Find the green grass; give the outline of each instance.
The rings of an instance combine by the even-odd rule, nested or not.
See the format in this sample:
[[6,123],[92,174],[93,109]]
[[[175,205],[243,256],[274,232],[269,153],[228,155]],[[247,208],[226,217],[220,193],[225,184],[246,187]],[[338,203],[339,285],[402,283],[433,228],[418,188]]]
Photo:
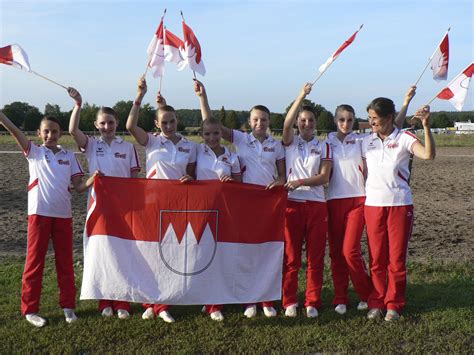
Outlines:
[[[0,260],[0,341],[2,353],[59,352],[63,353],[144,352],[178,352],[183,353],[234,352],[368,352],[372,353],[427,352],[442,352],[467,353],[473,351],[474,317],[473,305],[474,283],[474,271],[469,263],[444,263],[434,262],[409,264],[408,305],[401,320],[395,323],[387,323],[383,321],[369,321],[364,318],[365,313],[354,310],[357,299],[351,291],[352,306],[345,316],[339,316],[329,307],[333,293],[328,270],[326,270],[323,297],[324,307],[318,320],[308,319],[301,314],[296,319],[285,319],[281,314],[275,319],[267,319],[260,314],[256,319],[248,320],[242,314],[241,306],[231,305],[225,307],[225,321],[219,324],[200,314],[200,306],[173,307],[172,312],[178,322],[172,324],[166,324],[160,320],[146,321],[141,320],[141,307],[134,305],[131,319],[123,321],[116,319],[103,319],[96,309],[96,301],[79,301],[77,311],[80,321],[71,325],[66,324],[57,303],[57,288],[54,267],[51,259],[47,262],[44,281],[41,314],[48,318],[49,324],[41,329],[35,328],[24,320],[19,311],[21,280],[23,259],[10,257]],[[79,289],[81,270],[80,266],[76,266]]]

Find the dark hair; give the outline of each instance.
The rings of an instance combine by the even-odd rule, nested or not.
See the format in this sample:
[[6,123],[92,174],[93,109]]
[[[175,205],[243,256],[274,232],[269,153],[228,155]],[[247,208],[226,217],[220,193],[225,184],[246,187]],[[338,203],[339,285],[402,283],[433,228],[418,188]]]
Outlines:
[[40,122],[40,127],[41,125],[44,121],[49,121],[54,122],[58,124],[61,130],[61,124],[60,122],[56,117],[47,115],[48,116],[44,116]]
[[346,111],[351,112],[355,117],[355,112],[354,108],[350,105],[346,104],[342,104],[338,106],[337,107],[335,111],[335,116],[334,114],[335,118],[339,112]]
[[222,126],[222,124],[220,120],[216,118],[212,117],[210,117],[203,120],[202,121],[200,126],[201,134],[204,126],[207,125],[217,125]]
[[378,116],[383,117],[387,117],[390,115],[395,114],[395,106],[392,100],[387,98],[381,97],[380,97],[371,101],[371,102],[367,107],[367,112],[370,110],[374,110]]
[[265,112],[270,116],[270,111],[266,106],[262,105],[257,105],[253,106],[250,110],[250,114],[253,112],[251,111],[257,110]]
[[164,113],[168,112],[175,113],[176,116],[176,112],[175,110],[172,106],[168,105],[166,105],[159,107],[156,111],[156,119],[157,121],[160,113]]
[[118,120],[118,116],[117,112],[113,109],[109,107],[104,107],[106,106],[102,107],[101,107],[97,113],[96,119],[101,114],[106,114],[113,115],[116,120]]
[[312,113],[315,119],[316,119],[316,113],[313,107],[309,105],[304,105],[300,108],[299,113],[300,115],[301,113],[306,111]]

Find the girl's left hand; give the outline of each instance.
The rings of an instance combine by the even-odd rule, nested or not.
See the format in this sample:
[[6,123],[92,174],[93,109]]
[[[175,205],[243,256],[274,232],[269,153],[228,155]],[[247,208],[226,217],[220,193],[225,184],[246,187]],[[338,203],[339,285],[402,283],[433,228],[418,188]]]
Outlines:
[[293,180],[295,181],[290,181],[285,184],[284,186],[287,190],[292,191],[296,189],[301,186],[302,186],[302,183],[298,180]]
[[222,182],[225,182],[234,181],[234,180],[231,176],[223,175],[220,177],[220,181]]
[[416,111],[415,115],[415,119],[416,118],[420,119],[421,122],[424,127],[427,126],[429,127],[430,123],[429,121],[430,117],[430,107],[427,105],[426,105]]
[[284,185],[284,181],[281,180],[281,179],[277,179],[275,180],[271,183],[266,186],[266,189],[273,189],[273,188],[278,186],[282,186]]
[[191,176],[186,174],[187,175],[184,175],[179,179],[180,183],[184,183],[189,182],[194,180]]

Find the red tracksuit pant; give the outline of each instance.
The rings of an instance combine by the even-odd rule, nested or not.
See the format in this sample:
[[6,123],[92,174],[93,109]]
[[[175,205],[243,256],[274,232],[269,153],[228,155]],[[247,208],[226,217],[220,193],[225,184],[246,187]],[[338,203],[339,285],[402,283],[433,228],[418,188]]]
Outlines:
[[223,305],[206,305],[205,307],[208,314],[210,314],[217,311],[221,311],[223,309]]
[[169,305],[159,304],[142,304],[142,306],[146,309],[152,307],[155,315],[157,315],[161,312],[163,311],[167,311],[170,307]]
[[29,215],[28,220],[27,253],[22,282],[21,307],[21,311],[23,315],[34,313],[39,311],[44,266],[49,240],[51,237],[55,254],[55,262],[59,291],[59,303],[62,308],[75,308],[75,301],[76,293],[74,271],[73,267],[72,218],[59,218],[36,215]]
[[360,300],[366,302],[371,290],[371,283],[361,251],[361,239],[365,223],[364,218],[364,209],[365,197],[355,197],[353,198],[332,199],[327,202],[328,210],[328,235],[331,263],[332,276],[335,294],[333,301],[334,305],[349,303],[348,294],[349,276]]
[[131,311],[131,307],[129,302],[124,301],[106,300],[99,300],[98,308],[101,313],[105,308],[110,307],[115,311],[120,310],[125,310],[129,312]]
[[285,231],[285,249],[283,275],[283,307],[286,308],[293,304],[298,304],[297,296],[298,284],[298,274],[302,261],[302,246],[304,241],[306,245],[307,265],[307,279],[305,307],[312,306],[318,308],[321,306],[321,293],[323,282],[324,259],[327,233],[327,208],[325,202],[315,202],[311,201],[301,202],[297,202],[289,200],[286,208]]
[[413,221],[413,205],[407,205],[405,206],[377,207],[371,206],[365,206],[365,217],[367,229],[369,249],[371,262],[370,263],[371,276],[373,284],[373,288],[368,300],[369,308],[376,308],[394,310],[398,312],[402,311],[405,305],[406,277],[406,262],[408,242],[411,236]]

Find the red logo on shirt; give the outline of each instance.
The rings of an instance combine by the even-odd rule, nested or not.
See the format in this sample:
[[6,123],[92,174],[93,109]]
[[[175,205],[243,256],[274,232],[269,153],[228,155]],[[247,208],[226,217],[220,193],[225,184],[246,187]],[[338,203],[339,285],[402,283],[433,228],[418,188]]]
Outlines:
[[126,153],[121,154],[117,152],[114,154],[115,159],[116,158],[126,159]]
[[222,159],[223,162],[227,162],[228,160],[228,158],[224,156]]
[[392,149],[399,147],[399,144],[397,143],[389,143],[391,144],[387,144],[387,148]]
[[346,140],[346,144],[355,144],[355,140],[348,140],[347,142]]
[[264,147],[263,150],[265,152],[275,152],[275,148]]
[[178,152],[180,152],[189,153],[190,151],[190,149],[186,149],[181,147],[178,147]]
[[68,160],[64,160],[60,159],[57,161],[59,165],[70,165],[70,161]]
[[319,150],[318,150],[314,148],[312,150],[311,148],[310,154],[320,154]]

